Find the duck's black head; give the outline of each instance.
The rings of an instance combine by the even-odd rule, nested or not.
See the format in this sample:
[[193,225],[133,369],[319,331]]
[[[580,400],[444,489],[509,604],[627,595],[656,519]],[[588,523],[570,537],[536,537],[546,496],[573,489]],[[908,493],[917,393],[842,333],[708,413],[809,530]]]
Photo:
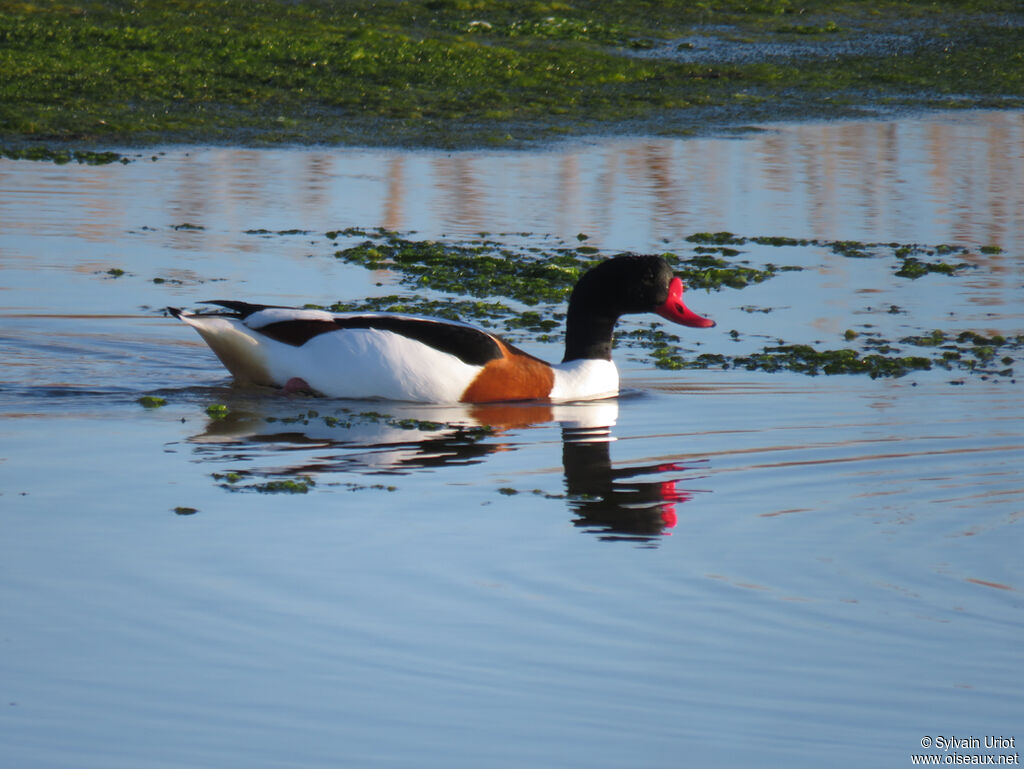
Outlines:
[[611,258],[597,265],[582,276],[570,296],[567,320],[565,362],[580,359],[611,359],[612,335],[616,321],[624,314],[652,312],[676,323],[694,327],[710,327],[715,325],[714,321],[695,314],[682,301],[683,285],[664,258],[656,255],[624,255]]

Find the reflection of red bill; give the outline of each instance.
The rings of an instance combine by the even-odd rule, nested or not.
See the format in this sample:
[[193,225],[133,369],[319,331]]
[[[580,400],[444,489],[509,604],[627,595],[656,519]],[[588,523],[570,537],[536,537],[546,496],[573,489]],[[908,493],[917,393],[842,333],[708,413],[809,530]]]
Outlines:
[[[674,503],[688,499],[688,495],[677,490],[675,486],[676,481],[665,481],[660,484],[660,497],[666,502],[661,509],[661,516],[664,528],[673,528],[677,525],[678,519]],[[663,532],[667,535],[671,532]]]
[[[680,490],[676,488],[676,481],[665,481],[660,483],[660,498],[666,503],[661,506],[661,516],[664,528],[674,528],[678,522],[678,516],[676,510],[676,503],[682,503],[692,499],[692,494],[684,490]],[[670,535],[672,532],[662,532],[666,535]]]
[[675,487],[676,481],[665,481],[660,484],[661,487],[660,492],[661,499],[667,502],[685,502],[691,499],[692,495],[688,492],[679,490]]

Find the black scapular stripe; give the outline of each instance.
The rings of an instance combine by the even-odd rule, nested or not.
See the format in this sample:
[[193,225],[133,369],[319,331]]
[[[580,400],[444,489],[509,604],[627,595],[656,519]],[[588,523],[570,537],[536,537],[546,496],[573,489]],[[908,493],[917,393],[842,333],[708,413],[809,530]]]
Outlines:
[[392,317],[353,316],[328,320],[299,319],[274,322],[261,327],[256,331],[278,341],[295,346],[301,346],[320,334],[346,329],[373,329],[393,332],[454,356],[468,364],[482,366],[492,360],[502,357],[502,351],[496,340],[484,331],[470,327],[423,319]]
[[269,305],[257,304],[234,300],[208,300],[200,303],[220,306],[231,311],[230,315],[243,320],[249,316],[257,312],[268,309],[295,309],[295,308],[277,305]]

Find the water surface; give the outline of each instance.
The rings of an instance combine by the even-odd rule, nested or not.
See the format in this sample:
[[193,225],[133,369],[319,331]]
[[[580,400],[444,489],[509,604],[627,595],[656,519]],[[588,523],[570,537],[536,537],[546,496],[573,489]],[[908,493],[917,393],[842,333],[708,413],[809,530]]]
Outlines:
[[[694,231],[966,246],[972,270],[911,280],[894,277],[892,259],[849,259],[822,247],[743,246],[743,259],[805,266],[748,289],[690,293],[690,306],[720,322],[716,330],[685,332],[694,351],[729,351],[775,339],[836,345],[845,329],[877,329],[892,337],[936,329],[1023,334],[1024,115],[973,112],[894,121],[783,125],[740,139],[594,139],[534,153],[321,149],[169,149],[121,167],[79,167],[0,161],[0,433],[0,682],[0,764],[19,767],[652,766],[907,766],[926,736],[1017,736],[1023,711],[1020,529],[1024,508],[1024,412],[1018,378],[937,369],[894,380],[724,370],[658,371],[640,350],[618,349],[626,392],[610,403],[472,408],[340,402],[234,389],[198,337],[158,309],[218,297],[301,304],[401,291],[395,276],[341,264],[324,232],[355,225],[457,239],[488,232],[504,242],[544,247],[585,241],[605,250],[686,251]],[[556,360],[558,345],[526,341],[528,351]],[[276,480],[307,484],[306,493],[274,492]],[[136,400],[153,393],[169,405],[147,411]],[[213,403],[228,407],[224,420],[205,413]]]

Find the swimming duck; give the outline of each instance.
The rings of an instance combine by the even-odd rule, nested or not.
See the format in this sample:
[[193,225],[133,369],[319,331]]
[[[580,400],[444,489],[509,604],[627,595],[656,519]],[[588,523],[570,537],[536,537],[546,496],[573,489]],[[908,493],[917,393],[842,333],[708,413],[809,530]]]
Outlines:
[[652,312],[681,325],[702,328],[714,326],[714,321],[697,315],[683,304],[683,284],[662,257],[650,255],[622,255],[605,260],[585,273],[574,288],[568,304],[564,357],[560,364],[551,365],[472,325],[441,319],[382,313],[342,313],[225,301],[205,302],[223,308],[217,312],[192,314],[173,307],[167,310],[196,330],[238,382],[280,387],[288,391],[310,391],[331,397],[445,403],[477,403],[532,400],[560,402],[611,397],[618,393],[620,379],[611,358],[613,329],[622,314]]

